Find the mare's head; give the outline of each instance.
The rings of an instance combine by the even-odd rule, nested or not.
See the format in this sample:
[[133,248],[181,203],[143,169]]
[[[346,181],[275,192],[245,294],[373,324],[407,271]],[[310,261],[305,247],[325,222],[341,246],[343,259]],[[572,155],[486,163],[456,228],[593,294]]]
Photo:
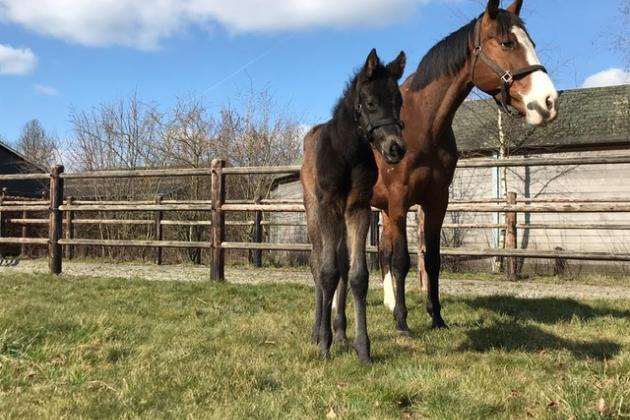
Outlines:
[[394,164],[399,162],[405,156],[406,148],[402,134],[403,124],[400,118],[400,112],[402,105],[402,97],[399,89],[398,82],[404,71],[406,59],[404,52],[400,53],[396,59],[386,65],[381,62],[374,48],[367,58],[363,67],[357,75],[351,85],[351,94],[353,98],[355,121],[367,139],[388,163]]
[[526,117],[527,123],[537,126],[554,120],[558,112],[558,94],[549,76],[537,57],[534,43],[519,16],[523,0],[516,0],[506,9],[499,9],[500,0],[489,0],[485,11],[475,24],[472,40],[472,82],[480,89],[494,97],[497,102],[505,107],[510,106]]

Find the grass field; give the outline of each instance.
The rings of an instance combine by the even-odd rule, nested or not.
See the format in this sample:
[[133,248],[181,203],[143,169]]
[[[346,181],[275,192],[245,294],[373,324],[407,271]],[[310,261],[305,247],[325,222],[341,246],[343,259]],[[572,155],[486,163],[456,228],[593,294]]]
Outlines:
[[392,316],[380,305],[382,290],[370,290],[368,313],[374,361],[369,367],[359,364],[349,346],[335,346],[330,360],[318,360],[317,349],[308,342],[312,313],[312,288],[277,284],[251,286],[222,284],[102,280],[0,273],[0,418],[100,417],[183,418],[467,418],[571,418],[630,417],[630,301],[525,300],[507,297],[462,297],[444,298],[444,315],[452,328],[442,331],[428,330],[429,320],[416,300],[410,302],[410,321],[413,337],[398,336],[393,330]]

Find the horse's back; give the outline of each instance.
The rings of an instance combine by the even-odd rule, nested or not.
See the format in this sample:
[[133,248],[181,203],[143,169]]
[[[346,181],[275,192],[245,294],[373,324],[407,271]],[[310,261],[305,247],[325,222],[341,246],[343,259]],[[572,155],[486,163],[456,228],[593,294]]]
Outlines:
[[304,203],[307,208],[307,212],[311,204],[316,202],[316,195],[317,173],[316,167],[317,157],[317,148],[321,135],[324,124],[320,124],[311,128],[304,137],[303,146],[303,161],[300,173],[300,178],[302,185],[304,197]]

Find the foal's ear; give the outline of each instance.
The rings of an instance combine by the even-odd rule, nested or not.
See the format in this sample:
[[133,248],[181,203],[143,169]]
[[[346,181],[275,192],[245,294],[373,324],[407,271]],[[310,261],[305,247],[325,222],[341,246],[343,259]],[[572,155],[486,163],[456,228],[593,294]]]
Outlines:
[[501,0],[489,0],[487,6],[486,10],[486,14],[493,20],[497,17],[499,11],[500,1]]
[[523,4],[523,0],[515,0],[506,10],[517,15],[520,15],[520,12]]
[[406,56],[404,52],[405,51],[401,51],[395,60],[394,60],[387,65],[387,69],[398,81],[402,77],[405,68],[406,62]]
[[371,79],[374,75],[376,70],[381,63],[376,51],[376,49],[372,49],[366,60],[364,67],[364,74],[366,79]]

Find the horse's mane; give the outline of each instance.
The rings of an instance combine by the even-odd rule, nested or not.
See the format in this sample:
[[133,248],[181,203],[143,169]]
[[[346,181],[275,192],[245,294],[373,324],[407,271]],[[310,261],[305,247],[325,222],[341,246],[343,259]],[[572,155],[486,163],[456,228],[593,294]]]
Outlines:
[[[480,16],[449,35],[433,46],[421,61],[412,79],[411,89],[415,91],[422,89],[437,79],[443,76],[452,76],[458,73],[464,66],[468,58],[474,35],[475,25]],[[519,16],[501,9],[496,18],[498,30],[498,36],[502,36],[508,33],[513,26],[519,27],[525,30],[525,25]]]

